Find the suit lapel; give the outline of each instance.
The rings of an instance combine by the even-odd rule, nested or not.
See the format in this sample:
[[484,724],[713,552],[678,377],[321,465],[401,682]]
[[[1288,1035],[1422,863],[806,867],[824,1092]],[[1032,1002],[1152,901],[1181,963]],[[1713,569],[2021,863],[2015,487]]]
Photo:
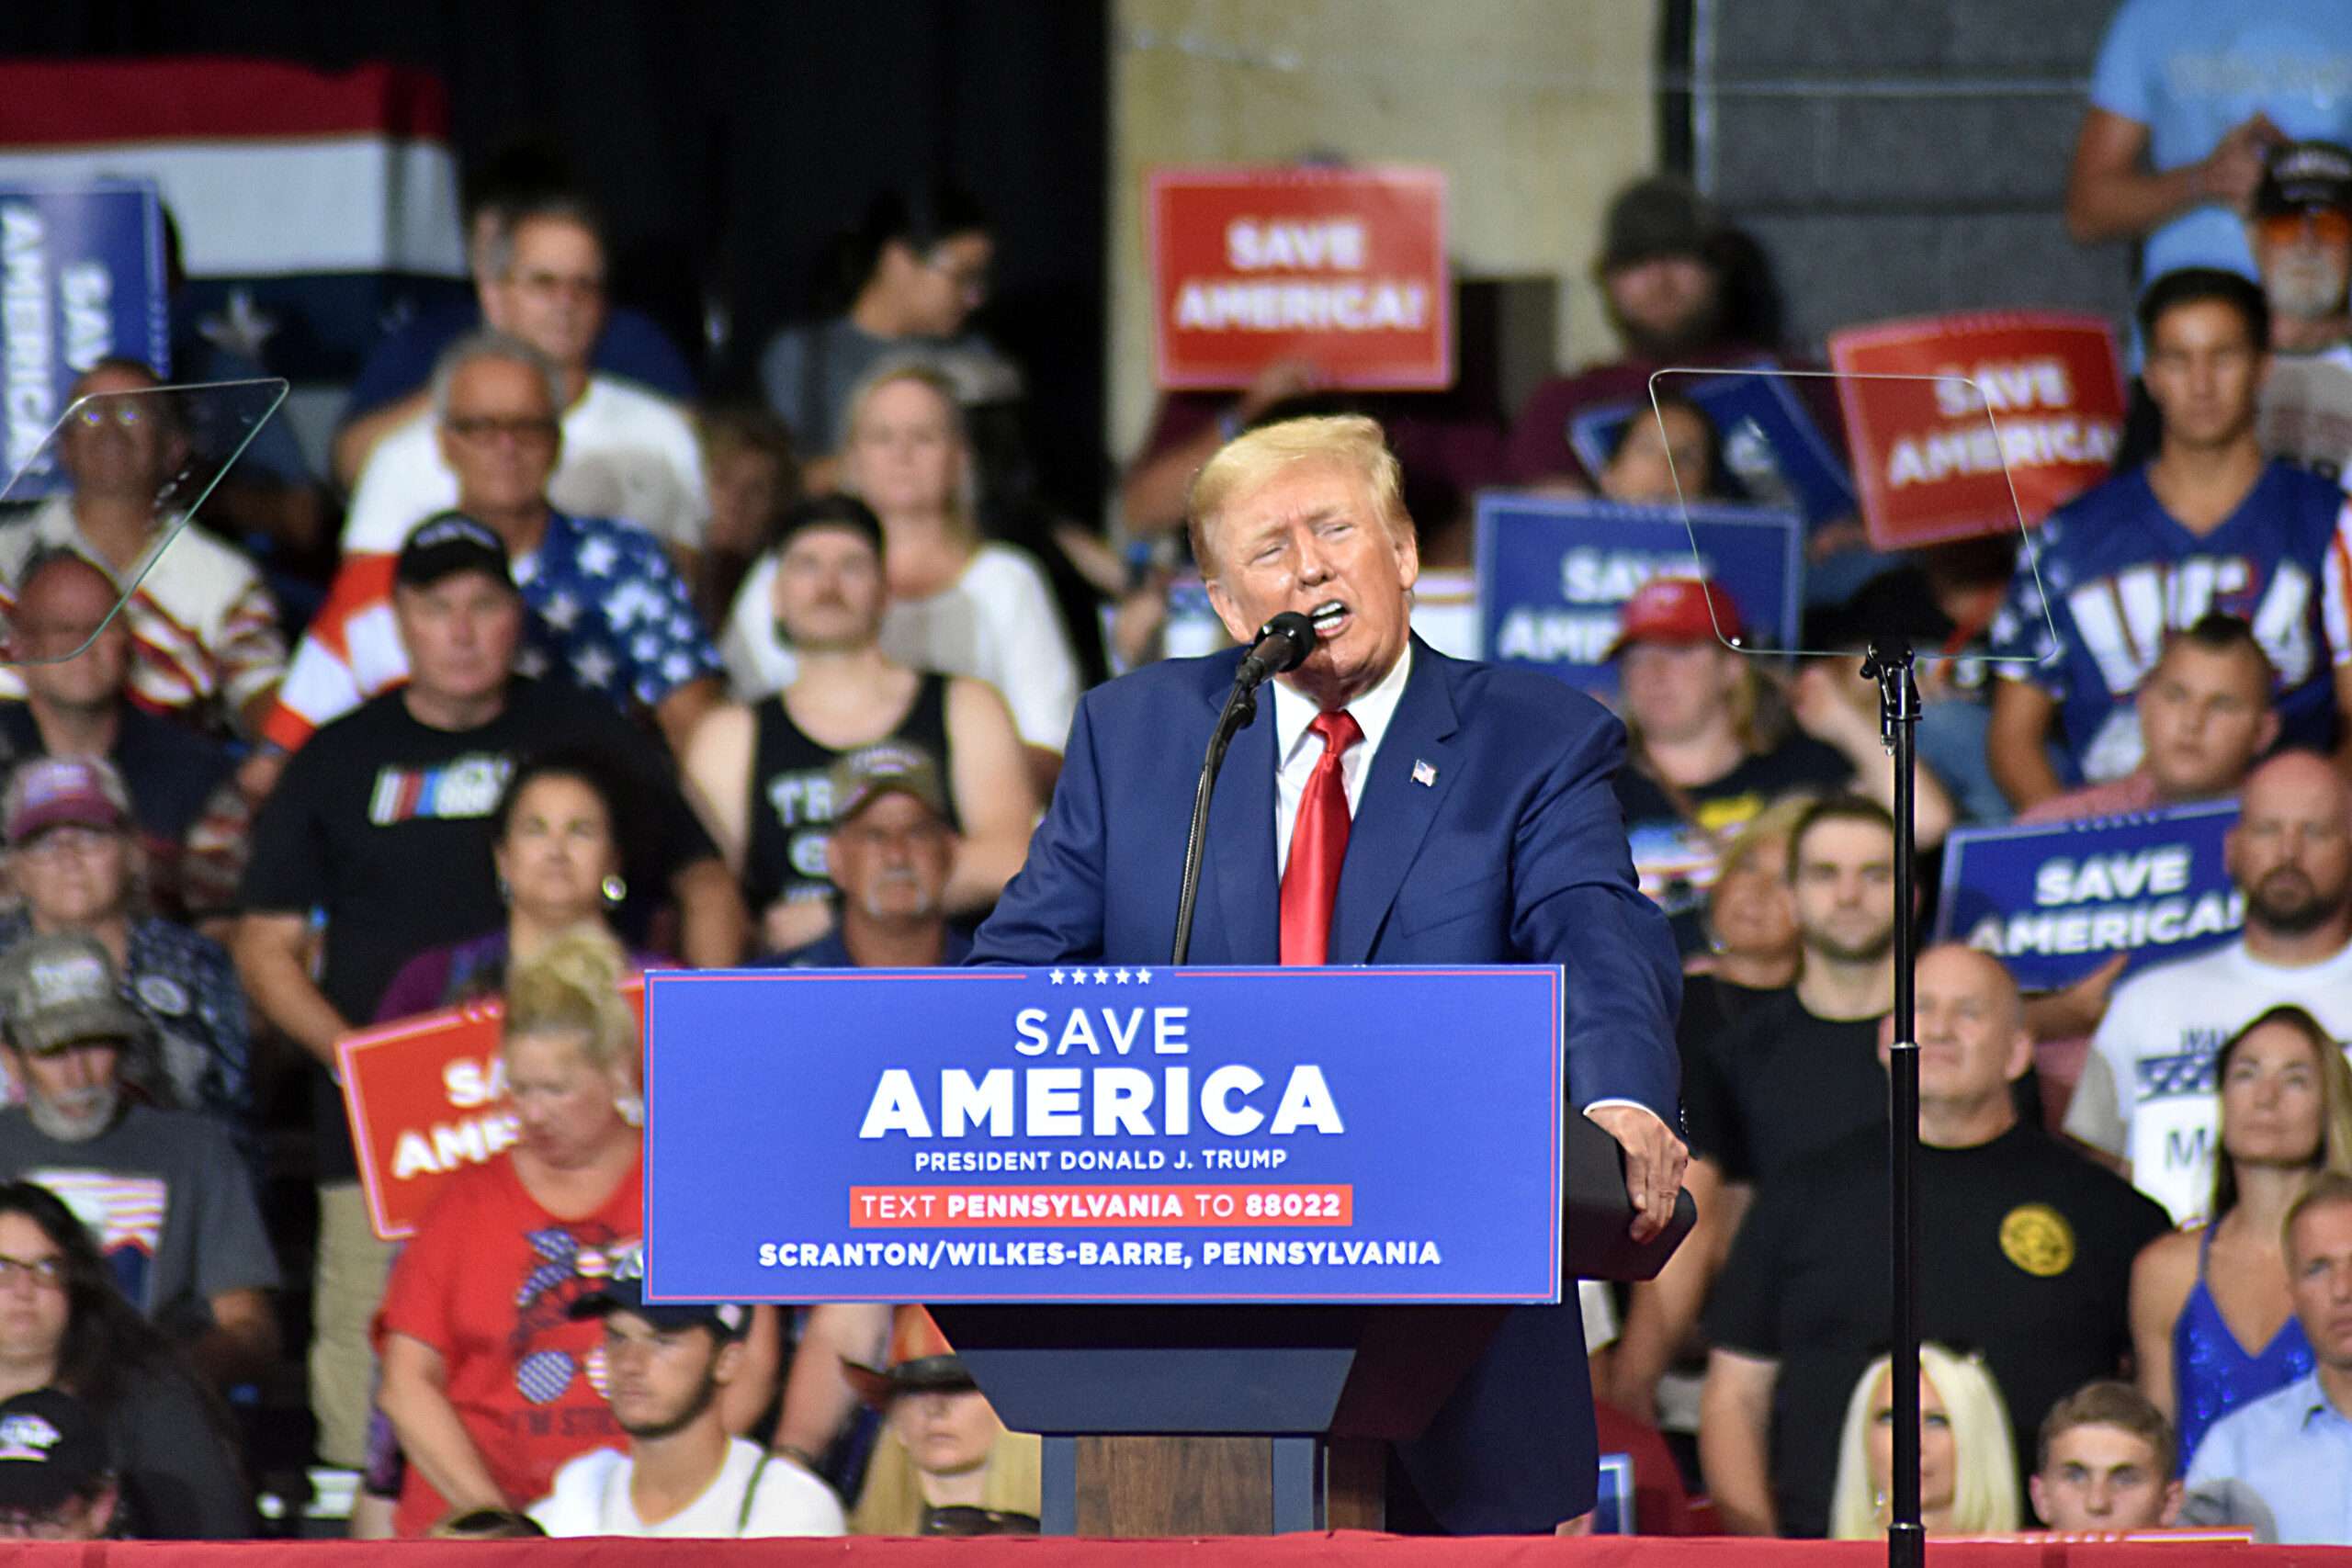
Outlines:
[[1415,637],[1413,670],[1375,755],[1351,823],[1334,915],[1328,961],[1334,964],[1363,963],[1457,772],[1455,750],[1448,739],[1458,728],[1448,662]]
[[[1272,965],[1279,960],[1279,889],[1274,838],[1275,799],[1275,728],[1272,691],[1261,691],[1256,718],[1236,736],[1228,749],[1211,808],[1204,892],[1196,909],[1194,962],[1207,961],[1222,950],[1227,963]],[[1204,928],[1221,916],[1221,929],[1213,938]],[[1225,695],[1220,691],[1212,705],[1212,720]]]

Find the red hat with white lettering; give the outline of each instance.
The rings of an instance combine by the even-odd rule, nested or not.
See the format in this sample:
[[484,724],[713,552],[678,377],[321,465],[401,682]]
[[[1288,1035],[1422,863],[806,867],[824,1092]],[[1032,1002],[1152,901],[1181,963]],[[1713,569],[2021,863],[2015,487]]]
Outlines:
[[1623,607],[1618,635],[1604,657],[1611,661],[1635,642],[1650,641],[1685,644],[1721,640],[1736,642],[1744,632],[1737,607],[1730,594],[1713,581],[1697,578],[1657,578],[1645,584]]

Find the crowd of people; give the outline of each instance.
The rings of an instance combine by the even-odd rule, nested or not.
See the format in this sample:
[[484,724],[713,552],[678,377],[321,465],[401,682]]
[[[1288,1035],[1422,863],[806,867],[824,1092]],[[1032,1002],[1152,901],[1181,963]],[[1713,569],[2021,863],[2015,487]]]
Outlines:
[[[1189,583],[1219,576],[1186,527],[1193,474],[1235,434],[1308,412],[1371,412],[1399,456],[1424,567],[1467,562],[1472,497],[1505,485],[1633,504],[1767,499],[1700,401],[1668,393],[1595,460],[1569,439],[1580,413],[1644,396],[1654,370],[1803,361],[1781,343],[1767,257],[1677,175],[1645,176],[1611,201],[1594,267],[1623,353],[1544,382],[1508,423],[1452,395],[1343,393],[1295,359],[1232,394],[1169,394],[1100,528],[1056,513],[1023,457],[1023,374],[984,331],[993,240],[983,206],[944,184],[884,195],[848,238],[839,308],[777,335],[740,397],[701,399],[689,356],[607,292],[605,237],[578,189],[527,167],[474,180],[466,222],[474,300],[401,322],[365,366],[315,485],[272,466],[183,515],[193,423],[151,367],[108,358],[84,375],[56,456],[71,487],[0,528],[0,1534],[232,1539],[260,1530],[255,1433],[236,1413],[304,1378],[316,1463],[357,1474],[354,1535],[971,1533],[1036,1529],[1037,1442],[1005,1428],[921,1309],[651,1304],[641,1297],[639,1031],[623,986],[654,967],[953,965],[1024,857],[1086,686],[1170,651]],[[2298,8],[2131,0],[2102,52],[2067,197],[2078,238],[2139,237],[2146,268],[2131,337],[2137,433],[2111,475],[2014,540],[1878,554],[1849,516],[1808,531],[1806,647],[1889,624],[1956,658],[1929,671],[1916,818],[1926,857],[1962,825],[2059,822],[2234,802],[2226,861],[2244,925],[2211,949],[2027,993],[1998,956],[1950,942],[1916,964],[1924,1213],[1921,1499],[1931,1534],[2227,1526],[2278,1540],[2352,1541],[2352,645],[2351,398],[2352,161],[2352,97],[2318,115],[2282,75],[2226,113],[2164,50],[2241,60],[2244,14]],[[1634,876],[1670,919],[1687,968],[1677,1038],[1698,1226],[1656,1281],[1583,1294],[1603,1431],[1666,1468],[1674,1519],[1747,1534],[1868,1537],[1888,1524],[1894,1397],[1887,1357],[1886,1076],[1896,976],[1895,781],[1869,685],[1832,661],[1792,668],[1736,652],[1742,613],[1724,584],[1668,571],[1631,593],[1608,655],[1629,752],[1615,784]],[[378,1235],[334,1067],[346,1035],[496,997],[513,1141],[457,1172],[407,1242]],[[2352,38],[2290,16],[2297,46],[2352,69]]]

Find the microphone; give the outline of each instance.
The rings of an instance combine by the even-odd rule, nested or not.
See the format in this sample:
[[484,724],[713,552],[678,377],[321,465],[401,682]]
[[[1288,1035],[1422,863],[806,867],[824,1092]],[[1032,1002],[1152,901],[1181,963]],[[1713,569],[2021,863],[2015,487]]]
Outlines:
[[1238,687],[1253,688],[1270,678],[1302,665],[1313,651],[1315,637],[1313,624],[1306,615],[1292,610],[1275,615],[1260,629],[1252,648],[1240,663],[1234,682]]

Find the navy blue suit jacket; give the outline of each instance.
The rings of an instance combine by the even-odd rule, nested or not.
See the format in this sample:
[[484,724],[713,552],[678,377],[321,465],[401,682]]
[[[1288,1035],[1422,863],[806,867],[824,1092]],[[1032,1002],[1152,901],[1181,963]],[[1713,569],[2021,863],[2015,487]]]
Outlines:
[[[1548,675],[1449,659],[1415,639],[1411,671],[1390,724],[1369,764],[1349,838],[1328,953],[1330,964],[1555,962],[1566,965],[1567,1066],[1571,1102],[1631,1099],[1678,1126],[1674,1019],[1680,989],[1676,951],[1663,915],[1639,890],[1611,781],[1625,750],[1623,725],[1599,705]],[[1187,827],[1198,766],[1241,655],[1164,661],[1091,691],[1080,704],[1055,795],[1018,874],[978,933],[972,962],[1039,964],[1072,960],[1164,964],[1170,950]],[[1582,1330],[1571,1291],[1565,1308],[1516,1311],[1425,1438],[1398,1450],[1425,1503],[1455,1533],[1542,1531],[1589,1506],[1596,1477]],[[1279,937],[1273,700],[1264,694],[1255,721],[1233,740],[1215,797],[1190,960],[1204,964],[1276,964]]]

